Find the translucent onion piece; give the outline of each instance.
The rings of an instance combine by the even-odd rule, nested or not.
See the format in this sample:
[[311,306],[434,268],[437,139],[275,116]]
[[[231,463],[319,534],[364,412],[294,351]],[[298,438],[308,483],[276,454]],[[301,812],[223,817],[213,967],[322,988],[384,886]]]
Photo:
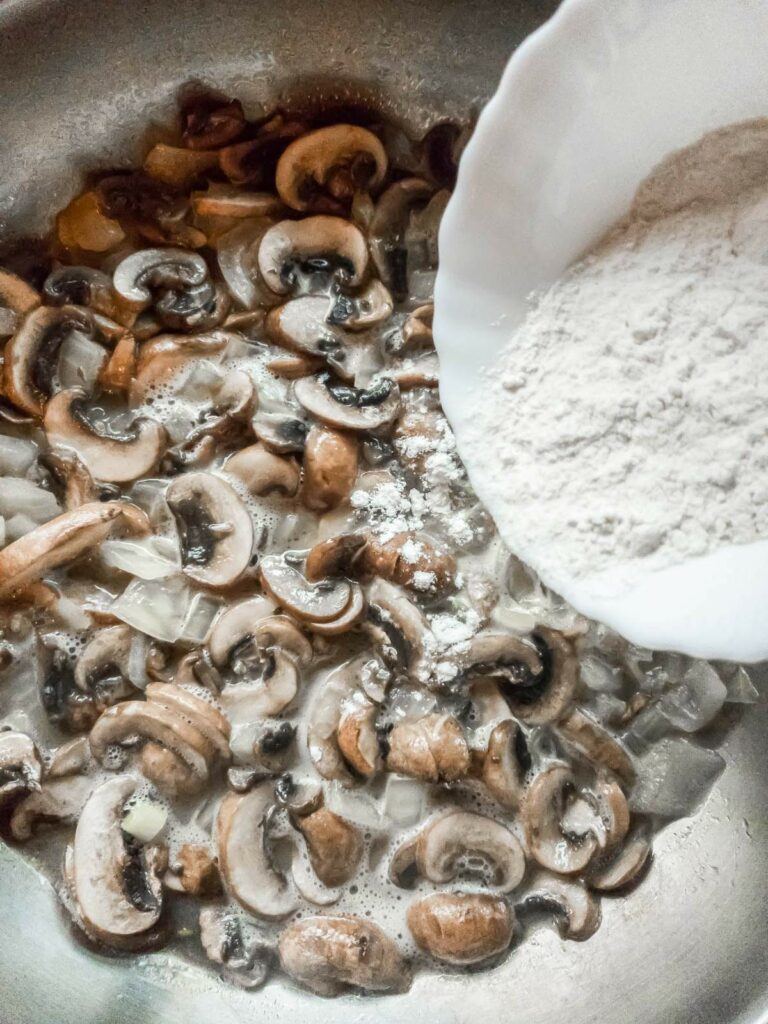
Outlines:
[[61,388],[84,387],[88,392],[94,388],[99,372],[107,357],[106,349],[75,330],[67,336],[60,347],[58,365],[58,382]]
[[222,606],[223,602],[206,594],[198,593],[192,598],[180,635],[179,639],[195,644],[202,644],[206,639],[212,623]]
[[0,476],[7,477],[23,477],[34,462],[38,452],[38,446],[31,441],[10,436],[0,435]]
[[5,526],[6,543],[10,543],[29,533],[40,524],[23,512],[6,519]]
[[673,818],[690,815],[696,811],[708,794],[712,785],[724,769],[725,762],[718,753],[693,745],[690,741],[679,738],[669,738],[661,741],[636,760],[637,780],[630,797],[630,806],[633,811]]
[[154,580],[176,575],[180,572],[181,562],[177,544],[168,538],[152,536],[145,539],[129,540],[106,540],[101,547],[101,556],[106,565],[117,568],[143,580]]
[[52,493],[25,479],[2,477],[0,481],[0,514],[6,518],[24,515],[37,524],[46,522],[61,512],[59,504]]
[[184,580],[180,578],[169,577],[161,580],[134,580],[112,604],[110,610],[118,618],[140,631],[158,640],[173,643],[180,637],[190,603],[191,594]]
[[660,706],[663,713],[676,728],[689,733],[698,731],[711,722],[720,711],[727,696],[727,689],[717,673],[709,663],[702,661],[695,661],[688,668],[680,681],[668,689],[661,697]]
[[325,805],[332,811],[346,820],[363,828],[378,830],[386,829],[386,824],[374,800],[367,794],[361,791],[345,789],[335,783],[329,783],[325,788]]
[[389,774],[387,780],[383,797],[382,812],[384,817],[390,822],[403,827],[417,823],[424,817],[425,797],[425,788],[422,782],[394,774]]

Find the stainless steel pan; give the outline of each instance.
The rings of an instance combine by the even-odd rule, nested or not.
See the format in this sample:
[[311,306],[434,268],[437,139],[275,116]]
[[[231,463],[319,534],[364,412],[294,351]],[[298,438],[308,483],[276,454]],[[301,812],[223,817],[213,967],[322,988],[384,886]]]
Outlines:
[[[499,968],[472,978],[423,974],[407,995],[375,1000],[350,997],[325,1002],[277,981],[256,994],[242,994],[161,953],[135,961],[96,957],[72,941],[49,888],[12,852],[0,847],[0,1024],[229,1024],[233,1022],[392,1024],[422,1019],[434,1024],[510,1021],[516,1024],[754,1024],[768,1020],[766,918],[768,911],[768,711],[760,704],[732,728],[724,750],[729,766],[700,816],[678,823],[661,836],[650,876],[632,897],[604,903],[604,925],[584,946],[562,943],[554,931],[541,929]],[[508,53],[555,8],[554,0],[215,0],[5,0],[0,6],[0,91],[3,113],[0,135],[0,234],[43,219],[71,193],[81,167],[135,157],[146,118],[166,116],[177,86],[192,77],[223,85],[251,100],[272,97],[286,82],[345,78],[371,86],[414,124],[471,110],[490,95]]]

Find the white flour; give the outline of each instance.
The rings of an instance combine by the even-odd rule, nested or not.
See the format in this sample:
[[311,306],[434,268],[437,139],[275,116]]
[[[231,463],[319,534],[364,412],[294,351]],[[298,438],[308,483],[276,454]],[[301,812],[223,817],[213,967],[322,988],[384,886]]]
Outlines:
[[491,507],[507,506],[501,527],[518,554],[533,561],[546,582],[590,576],[626,562],[625,584],[644,573],[732,543],[743,543],[768,536],[768,120],[724,128],[665,161],[640,188],[629,217],[539,300],[489,373],[462,454],[495,499]]

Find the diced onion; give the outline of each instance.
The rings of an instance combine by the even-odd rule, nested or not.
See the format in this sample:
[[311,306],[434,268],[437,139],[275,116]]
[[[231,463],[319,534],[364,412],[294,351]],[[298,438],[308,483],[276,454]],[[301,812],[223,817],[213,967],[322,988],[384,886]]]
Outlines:
[[176,642],[180,636],[188,610],[191,594],[184,580],[178,577],[170,577],[161,581],[135,579],[113,603],[110,609],[115,616],[140,631],[156,639],[171,643]]
[[37,525],[46,522],[62,511],[54,495],[50,492],[25,479],[5,477],[0,477],[0,513],[6,520],[17,515],[25,515]]
[[141,843],[150,843],[158,836],[165,826],[167,821],[167,809],[155,801],[138,798],[129,809],[121,822],[122,830],[135,838]]
[[31,467],[38,453],[38,448],[36,444],[29,440],[10,436],[0,435],[0,474],[4,477],[23,477]]
[[181,565],[179,552],[175,543],[168,538],[152,536],[146,539],[134,540],[105,540],[101,546],[101,557],[106,565],[119,569],[143,580],[151,580],[165,578],[179,574]]

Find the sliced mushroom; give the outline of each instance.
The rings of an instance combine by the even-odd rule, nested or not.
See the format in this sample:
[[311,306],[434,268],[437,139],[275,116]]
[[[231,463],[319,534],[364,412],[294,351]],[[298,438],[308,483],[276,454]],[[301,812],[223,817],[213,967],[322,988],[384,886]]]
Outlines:
[[37,826],[43,823],[62,825],[71,825],[78,820],[82,808],[95,786],[95,779],[80,774],[61,778],[48,779],[38,791],[31,792],[16,805],[10,820],[10,833],[16,841],[23,842],[30,839]]
[[194,192],[191,197],[192,208],[199,217],[218,218],[227,219],[227,224],[231,220],[278,217],[286,213],[282,203],[273,195],[267,192],[254,192],[216,182],[209,184],[206,191]]
[[209,473],[198,472],[184,474],[172,482],[166,490],[166,500],[176,520],[181,539],[184,572],[194,580],[204,585],[215,588],[225,588],[241,577],[250,564],[254,541],[252,520],[241,498],[227,482]]
[[328,316],[329,323],[340,325],[350,331],[365,331],[382,323],[390,317],[393,311],[393,299],[387,288],[378,280],[372,280],[359,295],[351,296],[340,292],[334,296],[332,307]]
[[48,402],[45,410],[44,427],[50,444],[73,449],[82,460],[94,477],[107,482],[122,483],[130,482],[151,473],[157,467],[167,442],[166,430],[160,424],[149,418],[138,418],[128,431],[112,432],[96,425],[88,416],[88,407],[85,392],[78,388],[62,390]]
[[26,315],[40,305],[41,298],[38,292],[22,278],[7,270],[0,269],[0,337],[11,335],[16,331]]
[[614,892],[628,888],[642,875],[651,855],[651,845],[649,836],[639,829],[635,834],[631,835],[620,849],[607,858],[598,860],[590,872],[587,881],[589,888],[601,892]]
[[331,576],[346,575],[353,575],[355,559],[365,543],[365,538],[359,534],[350,533],[336,535],[314,545],[310,550],[305,561],[304,574],[311,581],[317,581]]
[[336,636],[350,631],[362,622],[366,614],[367,604],[365,593],[361,585],[355,582],[351,584],[350,591],[351,596],[348,605],[341,615],[331,621],[307,621],[306,626],[309,631],[320,636]]
[[131,401],[135,404],[141,403],[147,396],[151,389],[161,384],[192,360],[219,356],[233,337],[225,331],[213,331],[206,334],[183,336],[168,334],[159,335],[142,345],[139,351],[135,378],[131,386]]
[[292,977],[315,993],[324,996],[334,996],[348,988],[370,991],[405,991],[410,987],[411,977],[409,968],[393,941],[373,923],[353,916],[329,916],[303,918],[289,925],[280,935],[278,946],[283,969]]
[[390,860],[388,871],[388,876],[391,881],[400,888],[411,889],[415,887],[419,877],[419,872],[416,857],[416,852],[418,841],[418,835],[405,840],[396,848]]
[[242,105],[239,100],[229,98],[208,92],[201,92],[197,90],[183,98],[181,105],[182,139],[187,147],[197,150],[214,149],[233,141],[241,132],[245,126],[246,120]]
[[391,424],[397,416],[400,408],[400,394],[397,385],[390,379],[383,377],[365,389],[335,383],[328,373],[300,379],[295,386],[295,398],[312,415],[329,426],[344,430],[369,432],[379,430]]
[[164,143],[158,143],[153,146],[144,159],[143,170],[152,177],[169,185],[183,189],[188,189],[199,179],[214,168],[218,168],[218,152],[200,149],[196,150],[168,145]]
[[258,253],[259,270],[268,287],[276,294],[285,294],[293,290],[300,277],[318,274],[335,279],[347,286],[357,286],[361,281],[368,265],[368,252],[364,236],[353,224],[339,217],[315,216],[298,221],[282,221],[267,230],[261,241]]
[[404,324],[402,331],[403,350],[408,351],[434,347],[433,328],[434,305],[430,303],[414,309]]
[[548,766],[535,777],[528,790],[521,811],[521,817],[525,830],[527,845],[531,854],[541,866],[559,874],[572,875],[584,870],[595,855],[599,845],[597,835],[588,826],[577,832],[568,830],[566,815],[569,807],[579,798],[571,768],[555,763]]
[[92,753],[97,760],[104,763],[111,747],[138,739],[146,742],[141,754],[142,772],[162,791],[172,796],[197,792],[207,783],[216,760],[227,746],[224,733],[214,742],[210,726],[203,731],[192,722],[189,712],[163,703],[148,700],[122,702],[106,710],[92,728],[89,738]]
[[272,785],[267,781],[245,794],[230,793],[222,799],[217,818],[218,851],[220,868],[227,890],[247,911],[268,920],[278,920],[289,915],[296,907],[296,899],[282,875],[277,872],[270,859],[265,831],[265,818],[274,798]]
[[299,670],[294,659],[278,650],[267,651],[260,677],[255,679],[250,677],[247,682],[227,683],[222,690],[221,697],[222,705],[233,722],[246,722],[266,716],[273,716],[281,713],[295,698],[299,688],[300,678]]
[[347,124],[338,124],[315,130],[298,138],[287,147],[278,161],[275,180],[278,193],[285,204],[301,212],[312,210],[334,211],[344,204],[350,204],[357,191],[374,191],[382,182],[387,170],[387,155],[379,139],[371,132],[363,127]]
[[349,583],[338,578],[312,583],[297,569],[279,555],[265,557],[260,563],[260,574],[263,587],[279,606],[303,620],[323,623],[338,619],[349,606],[352,596],[352,590]]
[[442,884],[452,881],[460,871],[490,871],[489,883],[500,892],[510,892],[519,885],[525,871],[525,858],[520,844],[512,832],[505,826],[483,815],[462,811],[454,811],[440,816],[423,828],[419,835],[415,857],[421,874],[431,881]]
[[275,608],[274,603],[264,598],[256,597],[239,602],[223,611],[215,620],[208,639],[208,646],[214,665],[221,668],[230,665],[234,654],[244,645],[252,640],[256,626],[264,619],[272,614]]
[[211,702],[201,699],[184,687],[172,684],[154,682],[147,685],[145,692],[147,701],[173,712],[200,732],[216,751],[220,761],[228,762],[230,753],[228,741],[230,734],[230,725],[227,719]]
[[195,896],[203,901],[221,896],[222,889],[220,875],[214,858],[206,847],[187,843],[182,845],[175,860],[170,866],[164,878],[166,887]]
[[303,357],[318,361],[321,365],[326,362],[347,380],[350,372],[346,368],[349,362],[349,354],[342,332],[327,321],[329,305],[327,296],[304,295],[293,299],[269,312],[265,321],[265,327],[270,341]]
[[580,880],[565,879],[545,871],[539,871],[530,880],[523,904],[525,906],[552,908],[556,913],[558,930],[563,938],[580,941],[590,938],[598,930],[601,920],[601,914],[599,902]]
[[242,449],[227,459],[223,467],[225,471],[236,477],[246,487],[249,492],[257,496],[265,496],[273,494],[292,496],[298,491],[300,479],[300,468],[294,459],[277,455],[266,448],[263,444],[258,443]]
[[379,198],[369,229],[371,253],[382,281],[389,287],[397,299],[403,299],[408,296],[407,253],[405,246],[405,236],[412,210],[426,207],[435,189],[421,178],[405,178],[389,186]]
[[39,791],[42,768],[34,743],[26,734],[15,731],[0,732],[0,808],[18,799],[25,793]]
[[17,332],[6,345],[4,355],[4,389],[6,394],[18,407],[36,418],[42,418],[45,405],[52,394],[57,367],[59,351],[64,340],[74,332],[81,333],[90,339],[95,337],[96,330],[92,315],[86,310],[74,306],[67,305],[60,307],[38,307],[28,315]]
[[125,238],[125,233],[118,221],[107,215],[107,211],[103,210],[99,194],[95,191],[88,191],[74,198],[56,217],[56,230],[60,243],[68,249],[83,250],[92,253],[104,253],[117,247]]
[[108,359],[103,366],[98,377],[98,384],[103,390],[118,395],[128,394],[135,375],[137,358],[137,345],[134,335],[127,333],[120,338]]
[[343,786],[349,787],[355,783],[345,762],[338,740],[338,730],[346,701],[353,695],[372,658],[361,655],[346,662],[332,670],[317,688],[310,712],[307,730],[307,746],[311,761],[322,778],[339,781]]
[[157,872],[160,859],[156,848],[142,848],[130,841],[120,827],[125,802],[134,794],[137,783],[133,778],[122,776],[103,783],[90,796],[79,818],[74,840],[67,857],[67,874],[77,922],[90,937],[117,949],[139,949],[156,943],[162,911],[162,889]]
[[635,770],[629,754],[616,737],[585,713],[578,709],[574,709],[558,723],[557,730],[566,742],[574,747],[591,761],[613,772],[627,785],[632,785],[635,778]]
[[222,322],[229,307],[211,281],[206,262],[199,254],[178,248],[157,248],[143,250],[133,253],[118,264],[113,275],[113,287],[120,299],[127,307],[139,312],[151,306],[161,323],[170,329],[188,331],[204,331]]
[[382,543],[374,537],[369,536],[359,559],[361,569],[371,574],[417,591],[440,592],[453,584],[456,570],[455,558],[426,538],[400,533]]
[[368,778],[375,774],[382,767],[382,758],[376,728],[377,707],[367,699],[361,702],[348,702],[342,709],[337,732],[337,740],[338,746],[345,760],[361,777]]
[[313,425],[306,437],[303,461],[304,479],[300,498],[306,507],[315,511],[324,512],[337,507],[351,493],[357,476],[359,456],[359,444],[355,436],[326,426]]
[[119,320],[121,312],[112,288],[111,278],[104,272],[88,266],[63,266],[50,273],[44,284],[43,292],[48,303],[59,306],[68,305],[86,307],[114,320]]
[[469,749],[462,729],[456,718],[448,714],[432,713],[415,720],[409,720],[396,724],[388,736],[389,749],[386,759],[387,770],[432,782],[453,782],[465,777],[469,771],[470,761]]
[[63,744],[54,751],[46,772],[46,780],[56,779],[78,774],[85,771],[91,762],[90,748],[87,736],[80,736]]
[[408,910],[407,919],[409,929],[419,947],[435,959],[455,965],[467,965],[479,963],[504,952],[510,944],[514,935],[515,919],[513,911],[503,899],[487,895],[463,893],[435,893],[413,902]]
[[310,862],[315,873],[322,883],[329,887],[337,887],[350,880],[357,871],[363,852],[362,836],[350,823],[325,807],[321,807],[307,815],[292,814],[292,823],[302,834],[307,844]]
[[265,942],[259,930],[227,909],[220,907],[207,907],[200,910],[199,920],[201,944],[211,962],[222,964],[224,978],[248,990],[260,987],[267,979],[274,955],[272,948]]
[[115,502],[99,503],[84,504],[75,510],[67,512],[37,527],[0,551],[0,597],[5,595],[33,580],[38,579],[46,572],[71,562],[88,551],[93,551],[117,524],[121,523],[127,503]]
[[495,726],[489,738],[488,746],[483,759],[481,774],[482,781],[495,800],[505,809],[516,810],[523,799],[525,788],[526,765],[522,763],[519,753],[520,745],[526,743],[519,724],[510,718]]
[[75,683],[83,692],[96,696],[102,706],[112,705],[136,692],[136,687],[130,677],[132,667],[130,663],[134,636],[131,627],[122,624],[103,628],[96,632],[86,644],[76,662],[74,672]]
[[533,644],[505,633],[479,633],[472,641],[465,662],[468,676],[487,676],[499,678],[502,693],[514,716],[520,721],[533,725],[555,722],[567,715],[574,703],[578,682],[578,660],[572,643],[557,631],[540,627],[533,639]]
[[83,462],[74,451],[63,448],[52,448],[39,456],[39,461],[52,475],[56,484],[63,492],[63,503],[66,510],[71,511],[78,508],[84,504],[98,501],[101,493],[91,474]]
[[385,661],[406,669],[417,680],[425,682],[429,674],[425,661],[424,637],[429,633],[429,626],[422,612],[403,589],[380,579],[375,579],[368,589],[369,601],[367,627],[378,646]]

